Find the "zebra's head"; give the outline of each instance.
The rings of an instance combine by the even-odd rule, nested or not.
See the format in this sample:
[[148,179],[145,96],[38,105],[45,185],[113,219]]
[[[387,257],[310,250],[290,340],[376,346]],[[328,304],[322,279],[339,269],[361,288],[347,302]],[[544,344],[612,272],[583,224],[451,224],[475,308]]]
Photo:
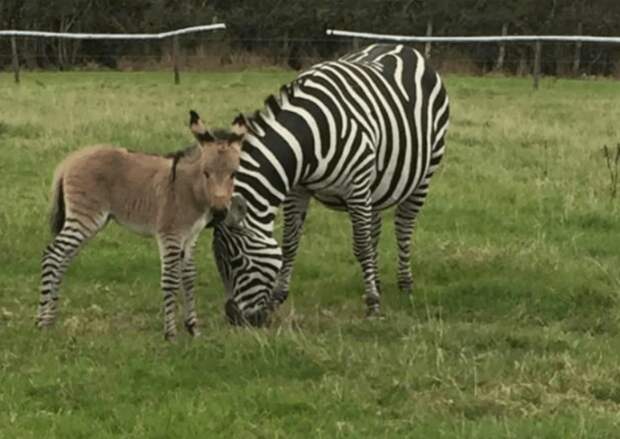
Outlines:
[[275,239],[260,232],[241,227],[235,227],[221,222],[215,229],[213,244],[214,258],[227,292],[228,299],[225,307],[226,315],[230,323],[237,325],[249,324],[253,326],[261,326],[267,323],[273,307],[272,292],[276,277],[281,267],[282,252],[280,247]]

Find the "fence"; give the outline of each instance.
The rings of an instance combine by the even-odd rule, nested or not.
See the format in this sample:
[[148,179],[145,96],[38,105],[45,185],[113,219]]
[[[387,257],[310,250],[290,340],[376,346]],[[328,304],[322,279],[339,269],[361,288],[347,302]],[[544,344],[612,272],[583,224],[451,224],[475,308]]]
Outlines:
[[534,88],[538,89],[541,70],[542,44],[544,42],[576,43],[579,51],[581,43],[614,44],[620,44],[620,37],[573,36],[552,35],[548,36],[510,36],[506,35],[498,36],[412,36],[380,34],[328,29],[325,33],[330,36],[349,37],[356,39],[368,39],[386,41],[417,43],[426,43],[426,55],[430,57],[430,44],[435,43],[502,43],[535,43],[534,56],[534,65],[533,74]]
[[160,40],[172,38],[173,67],[175,84],[180,84],[180,77],[178,59],[179,46],[178,37],[185,34],[223,29],[226,29],[226,25],[222,23],[207,25],[202,25],[184,28],[172,31],[153,34],[144,33],[140,34],[102,34],[49,32],[41,31],[0,30],[0,37],[11,37],[12,64],[16,83],[20,82],[19,73],[19,65],[16,40],[16,37],[34,37],[91,40]]

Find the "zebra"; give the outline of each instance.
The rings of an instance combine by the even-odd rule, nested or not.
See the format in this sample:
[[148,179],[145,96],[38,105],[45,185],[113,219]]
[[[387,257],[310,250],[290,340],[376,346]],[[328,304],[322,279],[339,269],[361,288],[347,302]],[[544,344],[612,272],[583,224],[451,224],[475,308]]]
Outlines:
[[[413,288],[410,258],[411,238],[417,216],[427,196],[430,181],[443,156],[449,120],[449,100],[441,79],[416,50],[402,45],[375,44],[332,61],[315,65],[265,100],[264,108],[250,116],[239,115],[233,122],[233,131],[244,133],[240,166],[235,185],[235,192],[247,200],[247,213],[242,227],[232,227],[222,224],[215,226],[213,249],[218,268],[228,294],[225,309],[229,321],[234,324],[264,325],[273,310],[287,299],[293,266],[310,198],[315,198],[329,208],[348,212],[353,226],[353,251],[363,270],[366,312],[369,317],[380,315],[380,286],[377,274],[377,248],[381,227],[381,211],[396,205],[395,224],[398,247],[398,286],[409,295]],[[283,244],[281,249],[273,236],[274,218],[281,205],[284,217]]]
[[181,286],[185,294],[185,327],[192,336],[200,335],[194,301],[194,283],[196,275],[193,253],[200,231],[211,221],[225,220],[233,225],[242,218],[245,204],[240,198],[233,198],[234,176],[239,164],[241,137],[232,133],[225,139],[217,139],[206,130],[198,114],[190,111],[190,128],[198,141],[196,146],[167,156],[131,152],[122,148],[103,145],[92,146],[73,152],[60,163],[53,178],[50,223],[54,238],[44,251],[41,263],[40,299],[36,322],[37,327],[43,329],[53,324],[56,317],[60,283],[70,263],[82,246],[112,219],[138,233],[155,236],[159,245],[161,262],[161,284],[164,302],[164,330],[166,340],[173,340],[176,335],[175,308],[176,292]]

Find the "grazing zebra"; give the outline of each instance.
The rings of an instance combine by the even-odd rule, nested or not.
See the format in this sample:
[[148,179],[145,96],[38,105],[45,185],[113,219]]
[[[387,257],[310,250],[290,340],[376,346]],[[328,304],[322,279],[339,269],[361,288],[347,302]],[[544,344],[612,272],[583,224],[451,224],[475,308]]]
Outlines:
[[[264,109],[251,117],[237,116],[232,129],[245,134],[235,191],[247,200],[248,211],[242,228],[231,228],[223,224],[216,226],[213,245],[218,268],[229,294],[225,310],[232,323],[262,324],[273,307],[283,302],[287,297],[293,264],[310,198],[314,197],[330,208],[348,211],[353,225],[353,250],[363,270],[367,311],[370,317],[380,311],[380,289],[377,273],[377,246],[381,225],[381,210],[396,206],[395,222],[398,245],[398,284],[403,291],[411,292],[413,285],[410,263],[410,243],[415,221],[427,194],[430,180],[442,158],[449,116],[448,98],[440,78],[414,49],[399,45],[377,44],[347,55],[337,60],[316,65],[266,100]],[[284,215],[283,247],[282,251],[272,236],[275,212],[282,203]]]
[[164,298],[165,339],[172,339],[176,336],[175,301],[176,291],[182,286],[185,293],[185,326],[192,336],[199,335],[193,289],[196,272],[192,254],[199,234],[211,218],[219,220],[226,216],[232,204],[231,213],[225,220],[232,225],[241,218],[244,202],[231,202],[234,184],[234,174],[238,168],[241,137],[232,133],[226,140],[217,140],[208,132],[195,112],[190,112],[190,127],[198,141],[198,146],[166,157],[130,152],[124,149],[107,146],[94,146],[80,150],[70,155],[58,166],[53,180],[51,224],[54,239],[45,249],[42,260],[41,294],[36,324],[40,329],[51,325],[55,320],[61,280],[71,261],[83,244],[100,230],[113,218],[119,223],[139,233],[156,236],[161,256],[161,286]]

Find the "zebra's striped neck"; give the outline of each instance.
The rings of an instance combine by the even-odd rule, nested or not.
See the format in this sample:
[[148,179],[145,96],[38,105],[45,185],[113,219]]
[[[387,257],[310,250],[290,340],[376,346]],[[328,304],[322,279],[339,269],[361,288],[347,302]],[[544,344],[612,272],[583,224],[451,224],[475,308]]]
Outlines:
[[278,98],[271,96],[265,101],[265,108],[248,120],[248,130],[243,143],[240,168],[237,174],[235,191],[241,194],[248,203],[248,219],[252,228],[256,227],[268,234],[272,233],[275,214],[289,192],[293,188],[303,179],[309,152],[316,141],[305,118],[299,114],[300,108],[290,102],[298,85],[295,83],[281,88]]

